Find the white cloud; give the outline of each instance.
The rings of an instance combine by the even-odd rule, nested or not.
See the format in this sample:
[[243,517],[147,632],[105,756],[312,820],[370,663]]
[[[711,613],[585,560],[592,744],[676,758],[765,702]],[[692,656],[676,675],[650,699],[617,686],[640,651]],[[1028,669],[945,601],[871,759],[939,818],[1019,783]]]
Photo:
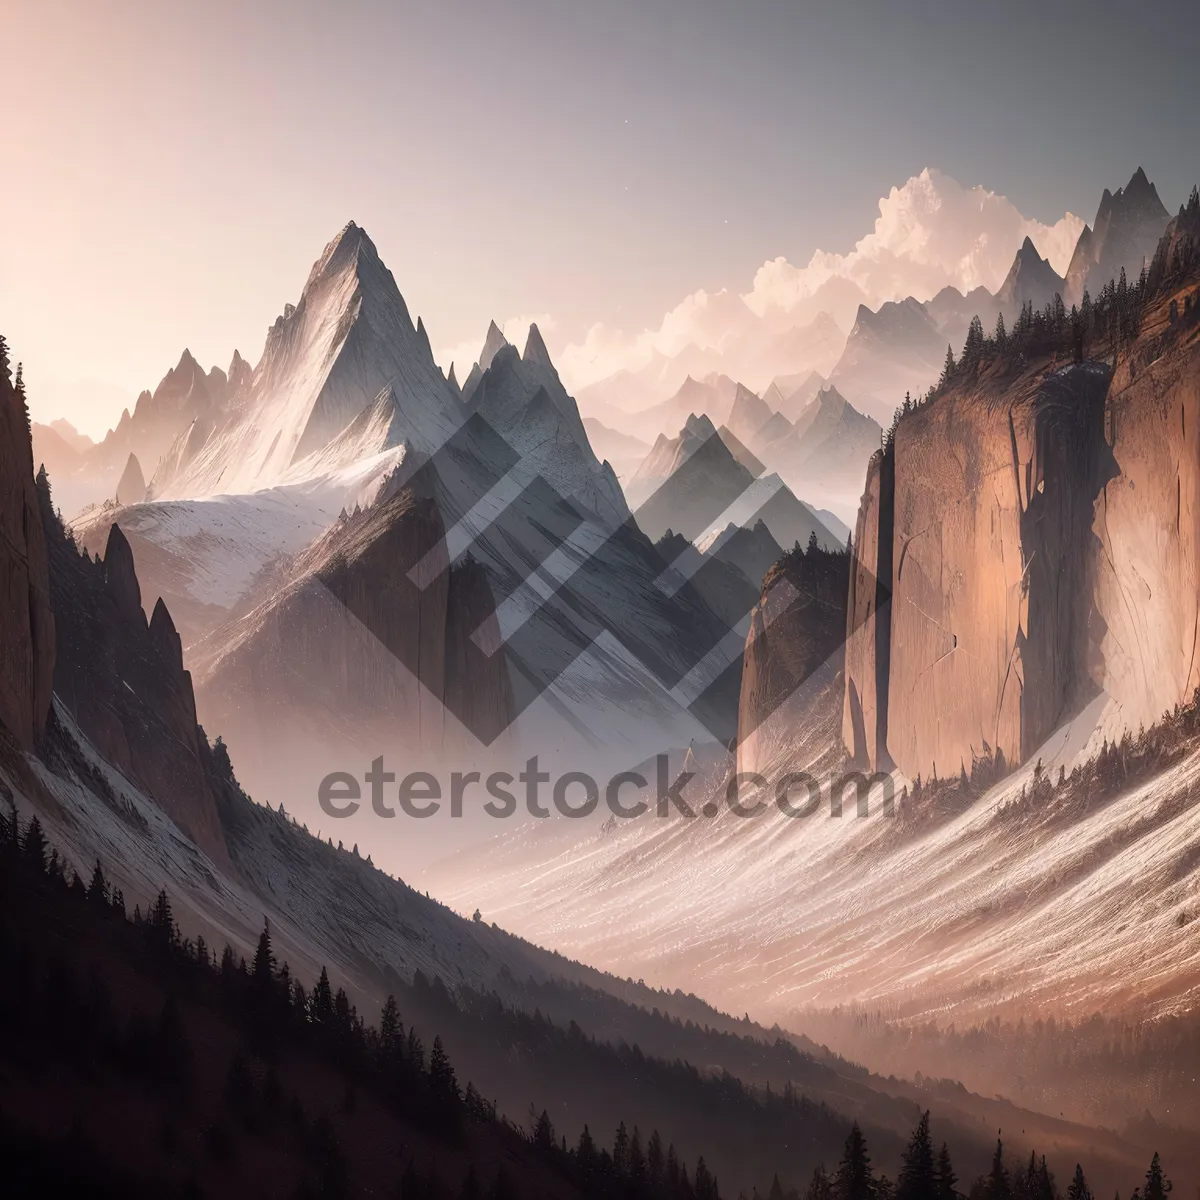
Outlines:
[[763,265],[757,273],[746,303],[762,316],[774,309],[793,311],[832,280],[845,280],[859,287],[871,307],[911,294],[924,301],[949,284],[967,292],[981,285],[993,292],[1000,286],[1022,241],[1028,235],[1058,273],[1064,274],[1084,222],[1069,212],[1052,226],[1024,217],[1007,198],[978,186],[968,189],[936,169],[928,168],[881,199],[874,229],[847,255],[816,251],[806,267],[796,267],[780,257]]
[[578,389],[622,370],[637,371],[649,365],[656,355],[672,357],[691,346],[721,357],[731,374],[749,378],[774,337],[811,321],[823,310],[848,329],[860,302],[872,307],[911,295],[925,301],[949,284],[966,293],[981,285],[993,291],[999,287],[1026,235],[1060,274],[1064,273],[1084,222],[1069,212],[1051,226],[1026,217],[1005,197],[981,187],[966,188],[938,170],[929,167],[881,199],[875,226],[847,255],[817,251],[803,268],[780,257],[761,265],[747,293],[696,291],[664,315],[658,326],[631,335],[599,322],[580,341],[566,345],[558,356],[559,369],[568,385]]

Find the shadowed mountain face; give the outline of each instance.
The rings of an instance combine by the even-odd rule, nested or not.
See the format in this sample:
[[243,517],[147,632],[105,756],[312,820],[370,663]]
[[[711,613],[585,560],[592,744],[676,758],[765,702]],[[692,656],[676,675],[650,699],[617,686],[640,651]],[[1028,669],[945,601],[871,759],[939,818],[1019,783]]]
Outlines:
[[848,499],[851,505],[861,490],[867,462],[881,444],[883,432],[878,422],[858,411],[833,385],[821,389],[799,413],[787,432],[761,448],[763,460],[786,481],[793,490],[816,499],[824,495]]
[[1016,257],[1007,277],[995,296],[1000,308],[1010,322],[1027,303],[1036,310],[1040,310],[1053,301],[1056,295],[1062,295],[1065,291],[1065,282],[1039,254],[1031,239],[1027,237]]
[[247,779],[263,782],[274,771],[288,773],[313,792],[317,783],[300,766],[366,754],[366,762],[387,751],[433,757],[468,750],[466,731],[490,745],[514,718],[508,659],[499,649],[494,599],[483,566],[469,557],[451,567],[447,554],[444,525],[437,502],[405,489],[362,512],[346,517],[298,558],[287,577],[273,586],[268,598],[234,623],[217,631],[196,649],[196,669],[202,707],[212,727],[235,729],[234,742]]
[[24,398],[12,385],[4,344],[0,341],[0,726],[22,749],[32,750],[44,730],[51,702],[54,659],[54,622],[51,614],[49,572],[39,504],[35,493],[30,432]]
[[95,561],[78,551],[50,509],[48,490],[42,489],[42,507],[49,548],[51,591],[57,636],[54,692],[102,757],[148,795],[216,861],[225,861],[226,850],[217,809],[216,788],[210,773],[207,740],[198,725],[191,676],[183,666],[182,643],[166,607],[159,599],[147,624],[130,546],[117,524],[111,528],[103,560]]
[[883,304],[876,313],[861,305],[842,356],[830,375],[830,382],[863,411],[883,424],[889,424],[893,412],[906,393],[922,394],[938,377],[945,358],[948,339],[938,328],[923,305],[911,297],[901,302]]
[[706,555],[715,557],[740,569],[753,584],[759,582],[782,554],[784,550],[775,539],[764,521],[760,517],[752,527],[729,525],[705,551]]
[[1154,186],[1139,167],[1126,186],[1113,193],[1105,189],[1093,225],[1084,228],[1067,270],[1064,300],[1068,305],[1080,303],[1085,289],[1095,298],[1106,283],[1116,280],[1123,270],[1130,281],[1136,280],[1143,266],[1150,263],[1170,217]]

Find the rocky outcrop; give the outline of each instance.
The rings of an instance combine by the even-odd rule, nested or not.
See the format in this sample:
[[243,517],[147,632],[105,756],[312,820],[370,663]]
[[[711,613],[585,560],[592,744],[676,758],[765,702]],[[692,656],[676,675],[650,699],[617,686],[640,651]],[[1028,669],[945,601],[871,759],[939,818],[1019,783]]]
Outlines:
[[794,550],[784,555],[764,576],[759,603],[753,611],[745,648],[738,716],[738,770],[752,771],[763,765],[768,752],[763,733],[768,720],[803,689],[831,659],[839,666],[846,634],[850,555],[843,551],[830,552],[817,547],[806,551]]
[[115,500],[119,506],[128,506],[141,503],[146,499],[147,490],[145,479],[136,455],[131,453],[117,487]]
[[174,821],[217,861],[225,861],[226,848],[217,805],[218,782],[211,775],[208,741],[198,725],[191,677],[184,668],[181,642],[166,606],[159,599],[148,624],[141,603],[141,594],[130,545],[117,524],[112,525],[103,560],[80,553],[49,509],[49,494],[44,488],[40,497],[50,555],[50,587],[57,631],[57,652],[54,673],[54,691],[103,758],[147,793]]
[[35,488],[30,429],[24,399],[11,383],[3,345],[0,341],[0,727],[24,750],[33,750],[45,728],[51,701],[54,663],[54,623],[51,611],[47,553]]

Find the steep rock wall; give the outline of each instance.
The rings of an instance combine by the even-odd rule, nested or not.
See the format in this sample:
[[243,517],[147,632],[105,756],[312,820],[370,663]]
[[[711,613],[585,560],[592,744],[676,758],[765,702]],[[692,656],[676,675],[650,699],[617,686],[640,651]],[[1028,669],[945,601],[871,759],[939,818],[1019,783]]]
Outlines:
[[0,363],[0,724],[23,750],[33,750],[44,729],[51,701],[54,664],[54,624],[50,606],[48,560],[34,481],[31,439],[23,402],[11,384],[6,364]]
[[890,637],[895,453],[891,448],[871,458],[855,529],[847,604],[845,666],[846,688],[843,716],[843,741],[853,760],[860,765],[887,766],[890,762],[886,747]]
[[[1096,545],[1091,534],[1092,504],[1103,479],[1102,413],[1109,371],[1095,362],[1053,369],[1043,361],[1014,374],[998,367],[967,385],[960,385],[902,421],[896,430],[889,642],[886,695],[886,752],[908,776],[955,773],[989,751],[1001,751],[1008,762],[1020,762],[1091,687],[1086,652]],[[848,671],[846,729],[848,745],[876,766],[887,763],[879,737],[864,736],[871,716],[869,648],[856,645],[854,672]],[[870,564],[871,526],[869,490],[858,570]],[[882,663],[876,638],[874,709],[879,715]],[[863,715],[856,739],[856,702]]]
[[1152,724],[1177,703],[1189,699],[1200,682],[1200,325],[1200,291],[1193,287],[1167,297],[1144,318],[1137,344],[1117,369],[1106,405],[1105,420],[1116,472],[1103,489],[1096,506],[1094,531],[1102,547],[1096,586],[1096,639],[1099,647],[1092,664],[1094,678],[1120,706],[1122,724],[1133,729]]
[[198,727],[191,675],[184,669],[181,642],[166,606],[159,599],[147,624],[131,549],[118,524],[112,526],[103,560],[94,560],[77,550],[50,509],[48,493],[43,489],[40,497],[50,554],[50,584],[57,629],[54,691],[102,756],[142,789],[219,863],[227,859],[205,733]]
[[770,759],[770,719],[792,701],[802,698],[807,686],[822,686],[822,669],[830,664],[840,670],[846,630],[846,609],[851,557],[844,551],[831,552],[818,547],[811,550],[786,552],[768,571],[763,579],[760,599],[753,611],[744,654],[738,717],[738,770],[755,771]]

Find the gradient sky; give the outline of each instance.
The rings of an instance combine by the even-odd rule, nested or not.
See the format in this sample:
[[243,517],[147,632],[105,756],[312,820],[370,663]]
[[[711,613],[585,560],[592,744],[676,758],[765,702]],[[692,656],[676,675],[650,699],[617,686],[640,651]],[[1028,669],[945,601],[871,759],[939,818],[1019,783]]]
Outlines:
[[367,228],[437,347],[482,338],[489,317],[550,313],[559,342],[599,321],[638,330],[697,288],[746,287],[760,263],[781,254],[800,264],[817,248],[845,252],[872,224],[880,196],[926,166],[1008,195],[1025,215],[1054,222],[1067,208],[1091,220],[1102,188],[1122,185],[1140,162],[1174,210],[1200,176],[1193,4],[889,4],[709,3],[704,0],[513,0],[509,3],[115,0],[0,0],[5,66],[0,78],[5,184],[0,190],[0,327],[25,367],[36,418],[59,415],[69,382],[102,381],[93,411],[66,413],[94,434],[117,417],[122,396],[155,384],[187,344],[204,364],[226,365],[234,346],[256,362],[268,324],[297,293],[321,246],[351,217]]

